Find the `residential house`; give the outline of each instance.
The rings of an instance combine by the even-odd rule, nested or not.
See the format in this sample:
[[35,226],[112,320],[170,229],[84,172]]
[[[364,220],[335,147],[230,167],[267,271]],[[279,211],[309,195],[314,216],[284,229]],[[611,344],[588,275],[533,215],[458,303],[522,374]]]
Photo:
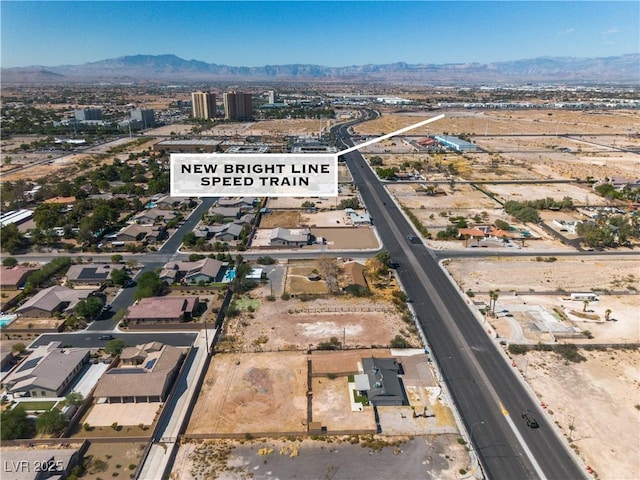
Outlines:
[[75,285],[87,285],[100,286],[110,279],[111,272],[115,269],[120,269],[124,266],[116,264],[99,264],[92,263],[88,264],[72,264],[67,272],[67,282],[71,282]]
[[350,208],[345,209],[345,213],[349,222],[354,226],[371,225],[372,223],[370,215],[366,212],[361,214]]
[[182,262],[170,262],[164,265],[161,276],[167,272],[177,272],[176,275],[167,275],[173,276],[174,280],[179,279],[183,279],[185,283],[196,283],[203,281],[206,283],[220,281],[222,272],[222,262],[208,257],[197,261],[191,262],[184,261]]
[[94,391],[94,396],[98,402],[115,403],[140,403],[161,402],[165,401],[181,365],[183,358],[183,353],[181,349],[168,345],[164,345],[158,342],[151,343],[125,348],[120,355],[121,365],[106,372],[99,380]]
[[408,401],[401,380],[399,376],[402,372],[401,366],[395,358],[381,358],[372,357],[368,358],[362,358],[363,374],[355,376],[356,387],[362,395],[366,395],[370,403],[375,406],[395,406],[408,405]]
[[39,397],[61,397],[82,370],[84,365],[88,363],[91,351],[87,348],[61,348],[62,342],[51,342],[47,345],[39,346],[15,369],[2,380],[2,384],[8,392],[16,396]]
[[256,199],[253,197],[237,197],[233,198],[220,198],[217,203],[217,206],[222,207],[233,207],[241,209],[250,209],[254,208],[255,203]]
[[154,243],[162,239],[166,234],[166,230],[164,226],[160,225],[143,225],[134,223],[127,226],[122,229],[116,234],[109,237],[113,240],[121,242],[141,242]]
[[139,213],[134,216],[134,222],[144,225],[151,225],[164,224],[176,216],[172,211],[167,210],[163,210],[159,208],[152,208]]
[[224,229],[214,235],[215,240],[223,242],[237,241],[244,227],[237,223],[232,223],[230,224],[226,224]]
[[213,238],[217,234],[224,231],[227,227],[224,225],[200,226],[193,230],[195,235],[196,239],[203,238],[207,240]]
[[364,273],[365,266],[358,262],[353,261],[351,262],[347,262],[342,265],[345,286],[355,285],[367,288],[368,286]]
[[168,210],[179,209],[181,206],[190,204],[191,199],[183,197],[164,196],[152,202],[158,207],[163,210]]
[[78,302],[89,297],[94,292],[88,289],[76,290],[61,286],[53,286],[41,290],[28,300],[15,311],[24,317],[49,317],[58,312],[67,315],[72,314],[74,309]]
[[16,289],[25,284],[27,277],[38,268],[30,267],[16,266],[11,268],[4,267],[0,267],[0,288],[5,289]]
[[241,211],[239,207],[224,207],[216,206],[218,207],[213,207],[209,209],[209,215],[213,216],[216,215],[221,215],[225,220],[229,220],[233,221],[239,219],[241,216]]
[[270,246],[275,247],[284,246],[299,247],[310,244],[311,239],[311,234],[309,229],[289,229],[281,227],[277,227],[272,230],[270,236]]
[[128,308],[127,318],[129,322],[140,323],[165,322],[170,323],[186,322],[191,319],[199,304],[199,297],[195,296],[189,296],[187,297],[153,297],[140,299],[132,306]]

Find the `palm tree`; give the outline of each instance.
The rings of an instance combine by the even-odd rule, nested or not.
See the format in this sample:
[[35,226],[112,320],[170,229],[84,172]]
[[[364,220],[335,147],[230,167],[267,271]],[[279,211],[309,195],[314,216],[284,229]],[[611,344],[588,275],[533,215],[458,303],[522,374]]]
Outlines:
[[611,309],[607,309],[605,312],[605,321],[609,321],[610,319],[610,315],[612,312],[612,310]]
[[499,296],[497,291],[492,290],[489,292],[490,302],[489,306],[491,309],[493,314],[495,314],[495,309],[497,300]]
[[583,303],[583,312],[586,312],[587,308],[589,304],[589,300],[584,300]]

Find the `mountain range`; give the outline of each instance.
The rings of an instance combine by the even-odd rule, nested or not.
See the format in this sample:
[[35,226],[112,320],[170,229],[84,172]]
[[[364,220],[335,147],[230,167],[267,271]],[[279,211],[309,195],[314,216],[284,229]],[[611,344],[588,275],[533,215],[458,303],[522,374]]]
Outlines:
[[255,81],[278,82],[375,83],[379,82],[413,84],[466,84],[471,85],[488,84],[557,83],[579,84],[584,83],[607,83],[640,85],[640,54],[595,58],[549,57],[489,63],[410,64],[404,62],[333,67],[307,64],[269,65],[257,67],[239,67],[183,59],[175,55],[133,55],[76,65],[1,68],[2,84],[44,84],[106,82],[126,83],[131,82],[233,82]]

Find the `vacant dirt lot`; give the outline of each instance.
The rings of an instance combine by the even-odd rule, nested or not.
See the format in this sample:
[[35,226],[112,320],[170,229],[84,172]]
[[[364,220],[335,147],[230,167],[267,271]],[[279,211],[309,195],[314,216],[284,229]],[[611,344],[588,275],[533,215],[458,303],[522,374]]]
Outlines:
[[[476,291],[500,290],[504,296],[513,291],[524,293],[561,290],[568,292],[580,292],[596,290],[626,290],[630,288],[635,291],[640,290],[640,276],[637,259],[623,256],[591,256],[587,257],[558,258],[554,261],[537,261],[537,257],[531,258],[498,258],[448,261],[446,265],[447,269],[457,281],[462,280],[462,285],[465,290],[469,288]],[[539,257],[542,260],[549,257]]]
[[321,237],[325,239],[327,248],[331,250],[349,250],[372,249],[376,249],[381,247],[373,228],[364,226],[365,227],[343,228],[312,228],[311,233],[317,237]]
[[640,478],[640,458],[638,451],[640,432],[640,380],[640,357],[637,350],[619,351],[581,351],[588,360],[580,363],[571,363],[550,352],[530,352],[522,356],[513,356],[521,372],[526,372],[526,378],[541,400],[548,405],[546,412],[558,426],[580,457],[597,472],[598,478],[609,480],[633,479]]
[[295,432],[306,431],[306,423],[307,359],[305,354],[298,352],[286,352],[255,354],[218,354],[213,357],[186,433],[201,434],[237,434],[257,432]]
[[330,297],[306,302],[295,299],[285,301],[278,299],[272,303],[261,298],[261,302],[255,313],[246,312],[238,317],[229,319],[225,338],[219,346],[220,350],[251,351],[306,350],[312,345],[314,347],[335,337],[341,342],[345,340],[347,348],[369,348],[375,345],[387,345],[397,334],[402,332],[411,344],[417,347],[421,344],[417,337],[409,331],[409,325],[403,322],[397,309],[389,302],[361,299],[349,297],[343,298]]
[[360,478],[375,480],[387,480],[392,478],[435,480],[458,478],[460,469],[468,468],[469,458],[466,448],[456,442],[456,435],[431,435],[415,437],[404,437],[389,440],[368,436],[329,437],[316,439],[284,439],[239,441],[215,440],[181,445],[169,479],[174,480],[203,480],[213,478],[224,480],[264,480],[277,478],[306,480],[329,479],[341,480]]
[[[579,331],[590,330],[593,340],[579,335],[575,339],[563,338],[559,341],[585,344],[638,342],[640,338],[640,299],[635,292],[640,286],[636,260],[628,257],[602,256],[585,258],[562,258],[552,262],[537,261],[533,259],[480,259],[449,262],[447,267],[457,281],[477,292],[473,300],[488,303],[488,290],[498,291],[497,318],[489,318],[490,324],[497,328],[498,334],[509,342],[522,343],[553,342],[552,337],[539,329],[538,325],[570,326]],[[595,469],[599,478],[615,480],[637,478],[640,474],[640,459],[637,454],[640,423],[638,412],[640,393],[640,358],[637,349],[627,350],[587,351],[583,349],[579,352],[587,358],[585,362],[571,363],[554,353],[534,351],[512,357],[541,400],[547,404],[547,411],[586,463]],[[595,289],[626,290],[630,295],[600,295],[600,300],[583,305],[582,301],[571,301],[568,294],[535,295],[526,291],[541,292],[562,289],[568,292],[587,292]],[[569,320],[562,320],[557,311],[563,313]],[[604,321],[608,311],[612,321]],[[521,294],[513,296],[514,286]],[[581,314],[589,315],[593,319],[581,318]]]

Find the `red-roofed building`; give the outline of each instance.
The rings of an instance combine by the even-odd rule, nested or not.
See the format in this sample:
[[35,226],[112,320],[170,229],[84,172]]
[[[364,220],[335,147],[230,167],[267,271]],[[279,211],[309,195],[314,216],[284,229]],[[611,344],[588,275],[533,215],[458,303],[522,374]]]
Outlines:
[[27,278],[31,272],[38,270],[38,268],[18,266],[10,268],[4,267],[0,267],[0,288],[7,289],[16,289],[25,283]]

